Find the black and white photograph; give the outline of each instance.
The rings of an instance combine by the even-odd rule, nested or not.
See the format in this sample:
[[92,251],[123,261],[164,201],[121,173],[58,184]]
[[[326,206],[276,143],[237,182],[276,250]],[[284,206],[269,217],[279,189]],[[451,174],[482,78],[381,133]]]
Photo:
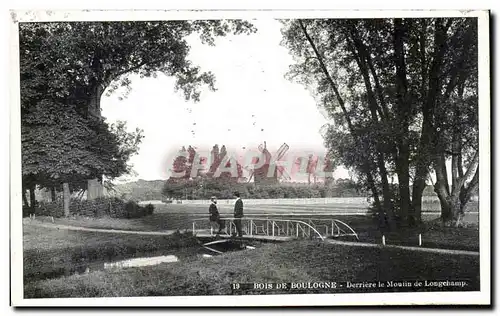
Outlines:
[[276,306],[489,305],[491,292],[490,128],[489,11],[243,11],[204,10],[180,11],[86,11],[11,11],[11,151],[10,155],[11,293],[13,306]]

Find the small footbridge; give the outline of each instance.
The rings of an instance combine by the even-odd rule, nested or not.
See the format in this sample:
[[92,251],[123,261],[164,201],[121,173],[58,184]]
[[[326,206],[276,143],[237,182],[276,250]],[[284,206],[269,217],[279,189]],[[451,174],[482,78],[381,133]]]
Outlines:
[[[245,217],[241,219],[242,229],[244,234],[242,238],[246,239],[268,241],[284,241],[298,239],[313,239],[324,240],[329,238],[350,237],[359,240],[358,236],[354,229],[344,222],[336,219],[318,218],[279,218],[257,217]],[[237,234],[235,222],[235,218],[220,218],[225,223],[224,228],[220,234],[212,228],[208,218],[193,219],[192,226],[192,231],[195,236],[200,237],[212,237],[217,235],[221,238],[231,238]]]

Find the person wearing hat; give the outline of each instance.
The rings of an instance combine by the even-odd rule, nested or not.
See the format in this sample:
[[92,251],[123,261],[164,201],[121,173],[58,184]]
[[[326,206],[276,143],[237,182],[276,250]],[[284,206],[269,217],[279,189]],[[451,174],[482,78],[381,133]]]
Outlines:
[[215,196],[212,196],[210,200],[211,202],[209,208],[209,217],[210,223],[212,230],[216,230],[217,228],[217,234],[220,234],[224,228],[224,224],[222,220],[220,219],[220,215],[217,206],[217,200]]
[[239,192],[234,192],[234,197],[235,195],[236,200],[234,208],[234,222],[239,237],[242,237],[243,235],[241,220],[243,216],[243,203],[240,197],[240,196]]

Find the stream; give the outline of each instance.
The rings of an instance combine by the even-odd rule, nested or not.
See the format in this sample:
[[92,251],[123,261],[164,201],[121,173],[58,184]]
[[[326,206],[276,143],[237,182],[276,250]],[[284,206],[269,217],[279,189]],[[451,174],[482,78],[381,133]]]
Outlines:
[[[170,264],[177,264],[197,260],[204,260],[229,252],[245,250],[251,250],[256,248],[260,245],[254,242],[250,243],[243,243],[231,240],[220,240],[206,247],[202,245],[207,243],[207,240],[202,240],[199,246],[195,246],[178,249],[159,250],[147,253],[129,253],[119,257],[115,257],[111,260],[104,258],[91,261],[83,256],[76,261],[69,260],[60,266],[50,270],[38,271],[24,276],[25,281],[33,282],[32,281],[56,278],[64,276],[87,274],[93,271],[111,271],[115,272],[123,269],[144,267],[149,266],[154,266],[165,263]],[[210,239],[208,243],[214,240]]]

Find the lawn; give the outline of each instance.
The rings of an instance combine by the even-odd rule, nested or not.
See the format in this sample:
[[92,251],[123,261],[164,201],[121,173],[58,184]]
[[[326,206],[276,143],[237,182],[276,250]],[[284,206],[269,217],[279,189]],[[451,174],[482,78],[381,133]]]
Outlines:
[[[170,205],[158,205],[153,215],[135,219],[93,218],[82,217],[58,218],[53,220],[57,224],[95,228],[128,230],[151,231],[179,230],[183,231],[191,228],[194,219],[204,218],[208,220],[206,207],[202,205]],[[418,246],[418,235],[422,234],[423,247],[430,247],[470,250],[477,251],[479,247],[479,231],[476,224],[469,227],[456,229],[441,227],[434,223],[438,215],[434,214],[424,214],[423,218],[426,224],[420,229],[405,229],[385,234],[387,244],[392,244]],[[299,206],[305,210],[300,212],[293,208],[288,208],[283,205],[253,205],[248,209],[246,214],[255,214],[250,217],[260,217],[298,219],[333,218],[341,220],[347,223],[358,233],[361,242],[381,243],[382,235],[376,224],[368,215],[335,215],[335,208],[329,215],[325,213],[324,208],[332,207],[324,204]],[[53,222],[48,218],[36,218],[36,222]],[[224,212],[222,216],[232,217],[232,215]],[[24,219],[25,223],[30,223],[31,219]]]
[[[60,278],[30,282],[25,287],[25,297],[70,297],[145,296],[198,295],[261,294],[281,293],[277,291],[259,291],[251,290],[233,293],[230,285],[234,283],[273,282],[346,282],[438,280],[465,280],[469,286],[455,290],[479,290],[479,256],[469,256],[434,254],[387,248],[355,247],[343,246],[311,241],[296,241],[280,244],[267,244],[257,249],[228,253],[219,256],[183,262],[161,264],[153,267],[131,268],[117,272],[103,271],[92,271],[88,274],[65,276]],[[321,289],[305,289],[286,293],[318,293],[326,291]],[[338,289],[337,292],[364,291],[363,289]],[[379,289],[379,291],[395,291],[400,289]],[[416,290],[430,290],[430,288],[421,288]],[[402,289],[412,291],[416,289]]]

